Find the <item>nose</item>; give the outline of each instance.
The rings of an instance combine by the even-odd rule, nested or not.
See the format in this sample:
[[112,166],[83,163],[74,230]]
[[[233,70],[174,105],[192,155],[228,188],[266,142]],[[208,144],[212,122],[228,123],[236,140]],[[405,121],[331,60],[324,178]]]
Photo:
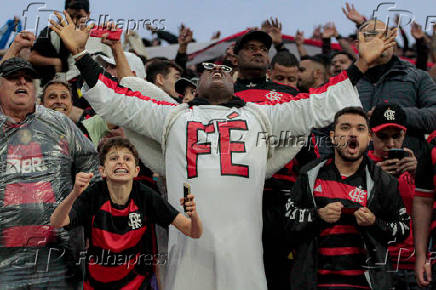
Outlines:
[[17,83],[20,85],[26,85],[27,83],[27,81],[25,77],[23,76],[21,76],[17,78]]
[[389,138],[386,143],[386,145],[388,149],[392,149],[394,146],[394,140],[393,138]]

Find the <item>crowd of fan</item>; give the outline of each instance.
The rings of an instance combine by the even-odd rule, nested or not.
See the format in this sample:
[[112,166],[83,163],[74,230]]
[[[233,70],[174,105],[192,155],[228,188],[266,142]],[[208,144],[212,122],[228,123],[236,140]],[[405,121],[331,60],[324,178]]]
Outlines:
[[[263,262],[268,289],[389,289],[427,289],[436,273],[432,255],[435,221],[433,204],[436,182],[436,67],[436,26],[430,36],[416,23],[411,24],[412,45],[398,16],[395,22],[402,42],[387,48],[363,72],[358,64],[364,43],[383,36],[389,42],[391,28],[381,21],[368,19],[347,3],[343,10],[344,16],[356,25],[356,34],[341,36],[332,22],[316,27],[309,41],[322,46],[322,54],[308,55],[303,32],[297,30],[294,41],[298,51],[297,57],[285,47],[281,21],[272,18],[264,21],[259,28],[252,28],[227,47],[224,54],[197,65],[188,65],[188,45],[194,41],[192,30],[182,24],[178,36],[166,31],[151,29],[154,39],[148,40],[131,31],[124,34],[124,41],[89,37],[85,50],[73,51],[76,40],[66,36],[67,19],[44,29],[38,36],[22,30],[19,17],[9,20],[1,30],[0,46],[2,57],[0,71],[0,232],[0,288],[52,287],[73,288],[81,287],[80,251],[86,239],[96,243],[94,228],[57,230],[50,226],[50,217],[56,207],[68,197],[78,173],[93,173],[88,176],[81,175],[83,184],[99,182],[111,150],[108,141],[134,155],[140,169],[134,180],[159,193],[164,202],[147,199],[163,213],[151,221],[160,225],[149,237],[154,245],[158,239],[159,249],[152,252],[167,256],[168,228],[175,216],[167,190],[165,171],[154,166],[155,162],[164,164],[166,140],[162,142],[126,125],[132,120],[110,122],[104,107],[98,110],[84,97],[89,92],[98,90],[99,82],[103,82],[118,94],[141,98],[144,103],[152,97],[157,104],[197,106],[223,104],[206,98],[205,85],[201,80],[203,72],[231,75],[233,99],[224,106],[239,108],[247,103],[268,103],[303,102],[329,91],[348,77],[358,94],[362,108],[350,101],[350,107],[341,110],[322,128],[313,128],[296,156],[288,160],[265,181],[262,200],[262,220]],[[140,282],[131,273],[113,279],[102,277],[114,270],[87,268],[84,287],[114,287],[186,289],[162,278],[171,269],[156,261],[157,267],[147,267]],[[64,7],[71,23],[90,33],[83,24],[90,15],[88,0],[67,0]],[[161,45],[162,41],[179,46],[174,60],[163,57],[147,58],[146,47]],[[365,263],[364,249],[369,243],[377,254],[370,270],[359,267]],[[217,284],[213,286],[196,285],[192,289],[236,289],[244,283],[227,288]],[[151,144],[148,152],[134,141],[138,133]],[[335,137],[346,137],[349,152],[340,150]],[[92,84],[90,71],[101,67],[105,70]],[[230,149],[230,165],[239,170],[242,166],[232,163],[232,156],[246,149]],[[188,236],[198,238],[202,233],[181,230],[180,223],[175,226]],[[56,259],[50,259],[54,248],[65,251]],[[205,141],[196,156],[208,154]],[[399,155],[388,156],[393,149],[403,149]],[[110,214],[121,216],[124,208],[113,206],[119,212]],[[333,37],[342,49],[332,49]],[[269,60],[270,48],[275,48],[276,54]],[[196,133],[209,130],[205,123]],[[93,58],[86,65],[85,52]],[[249,289],[263,289],[260,282]],[[219,31],[210,41],[220,39]],[[115,29],[114,24],[107,24],[106,29]],[[347,165],[334,164],[340,159]],[[149,126],[161,127],[157,122]]]

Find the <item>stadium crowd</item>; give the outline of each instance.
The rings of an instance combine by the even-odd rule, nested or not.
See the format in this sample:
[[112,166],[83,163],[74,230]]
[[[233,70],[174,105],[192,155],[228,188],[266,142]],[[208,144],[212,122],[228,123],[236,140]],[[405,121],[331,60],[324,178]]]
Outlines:
[[[0,229],[0,289],[242,289],[435,289],[436,209],[434,202],[436,179],[436,64],[436,24],[430,36],[415,22],[410,27],[415,43],[411,44],[398,16],[391,27],[380,20],[367,18],[348,3],[342,9],[344,16],[356,26],[355,34],[343,37],[332,22],[315,28],[309,39],[299,30],[291,40],[282,34],[282,22],[273,17],[223,42],[218,31],[210,40],[215,44],[225,44],[224,51],[212,58],[191,66],[188,46],[195,41],[192,29],[182,24],[177,35],[148,26],[154,39],[141,38],[135,31],[120,31],[113,22],[97,27],[87,24],[90,14],[89,0],[66,0],[63,14],[55,12],[56,18],[37,35],[23,29],[19,17],[7,21],[0,31]],[[175,58],[147,57],[147,47],[160,46],[162,42],[178,45]],[[307,44],[321,47],[321,53],[309,55]],[[295,45],[297,54],[292,54],[287,43]]]

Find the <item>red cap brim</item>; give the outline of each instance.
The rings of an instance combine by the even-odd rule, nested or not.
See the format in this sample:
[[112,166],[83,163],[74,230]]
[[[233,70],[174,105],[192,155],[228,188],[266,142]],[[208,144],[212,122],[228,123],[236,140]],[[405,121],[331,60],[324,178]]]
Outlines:
[[372,129],[373,132],[376,133],[385,128],[390,127],[395,127],[401,129],[405,131],[407,131],[407,128],[399,124],[395,123],[385,123],[383,124],[382,124],[373,128]]

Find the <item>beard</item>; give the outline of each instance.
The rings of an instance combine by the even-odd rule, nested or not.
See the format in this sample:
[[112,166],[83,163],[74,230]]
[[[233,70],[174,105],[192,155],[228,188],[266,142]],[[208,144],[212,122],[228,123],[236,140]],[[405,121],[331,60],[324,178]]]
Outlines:
[[341,159],[346,162],[355,162],[359,160],[364,154],[366,150],[364,151],[359,150],[359,154],[356,156],[347,156],[344,151],[345,150],[341,150],[339,147],[335,147],[335,150],[338,154]]

